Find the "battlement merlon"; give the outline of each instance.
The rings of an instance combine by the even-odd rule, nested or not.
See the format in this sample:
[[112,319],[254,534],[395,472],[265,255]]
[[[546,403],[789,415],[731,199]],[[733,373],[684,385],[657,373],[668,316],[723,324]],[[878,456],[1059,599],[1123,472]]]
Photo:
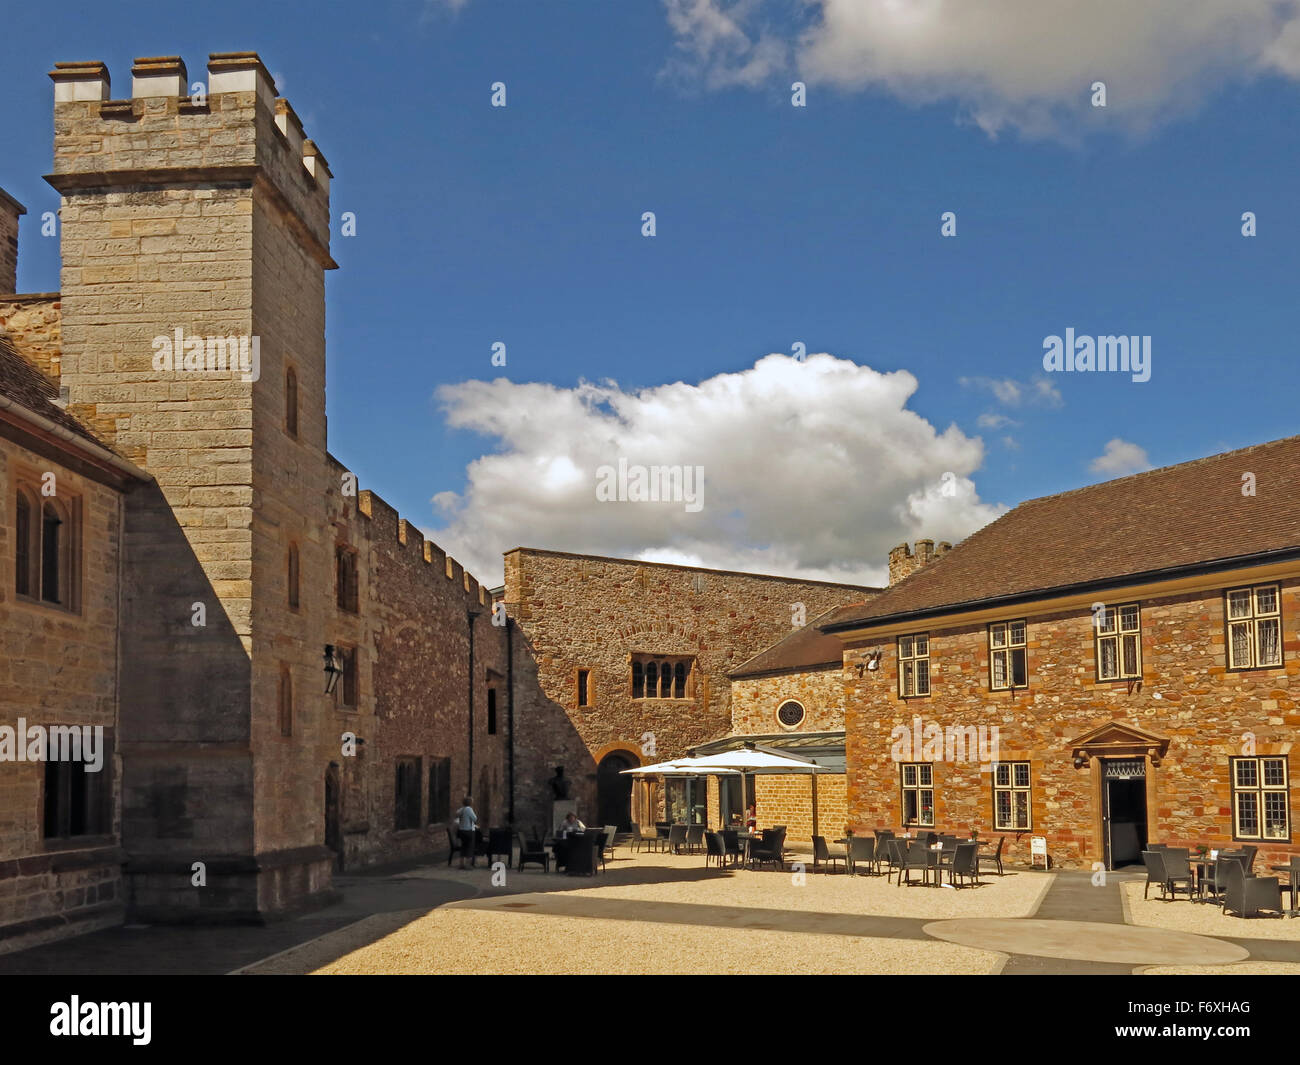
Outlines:
[[103,62],[59,62],[49,74],[55,88],[54,170],[45,179],[64,196],[79,192],[220,183],[256,188],[275,201],[323,269],[337,268],[330,255],[329,166],[314,142],[308,138],[288,101],[276,97],[272,78],[256,52],[210,54],[206,92],[191,92],[185,63],[177,56],[137,58],[132,68],[132,98],[112,100],[109,69]]

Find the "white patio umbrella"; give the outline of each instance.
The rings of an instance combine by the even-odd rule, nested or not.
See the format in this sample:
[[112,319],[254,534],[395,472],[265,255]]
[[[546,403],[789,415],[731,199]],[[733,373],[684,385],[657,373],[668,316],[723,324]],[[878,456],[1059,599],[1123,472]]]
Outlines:
[[752,774],[809,774],[814,775],[833,771],[808,760],[790,757],[752,748],[743,748],[688,760],[701,772],[711,772],[715,770],[731,770]]
[[702,759],[684,757],[680,759],[620,771],[620,775],[648,776],[652,775],[679,776],[722,775],[737,775],[741,771],[718,767],[705,767]]
[[693,759],[699,771],[709,773],[717,771],[737,771],[744,774],[765,775],[806,775],[811,776],[813,821],[813,834],[818,833],[817,775],[833,771],[807,759],[792,757],[753,747],[747,747]]

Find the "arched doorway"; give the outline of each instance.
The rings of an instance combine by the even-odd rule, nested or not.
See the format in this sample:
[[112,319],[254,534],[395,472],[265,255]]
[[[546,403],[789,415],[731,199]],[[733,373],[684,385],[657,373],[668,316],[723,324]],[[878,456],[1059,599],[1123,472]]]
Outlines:
[[623,770],[634,768],[640,763],[629,752],[615,751],[602,758],[597,767],[597,820],[599,824],[613,824],[622,832],[631,828],[631,803],[633,776],[622,774]]

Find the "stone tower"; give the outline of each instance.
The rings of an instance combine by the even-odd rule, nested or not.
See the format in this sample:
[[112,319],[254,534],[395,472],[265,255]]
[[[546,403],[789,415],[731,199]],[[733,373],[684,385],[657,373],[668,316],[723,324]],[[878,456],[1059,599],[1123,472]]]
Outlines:
[[[180,57],[137,59],[129,98],[113,99],[103,63],[57,63],[55,70],[55,163],[49,182],[62,194],[62,376],[71,409],[157,481],[129,497],[124,542],[119,750],[128,905],[136,920],[262,918],[330,897],[330,855],[323,844],[323,783],[319,766],[329,720],[322,707],[322,649],[334,600],[333,539],[323,515],[326,478],[324,271],[329,268],[329,169],[255,53],[212,54],[205,85],[192,84]],[[298,554],[299,602],[288,603],[286,553],[292,543]],[[204,862],[206,886],[196,885],[195,862]]]

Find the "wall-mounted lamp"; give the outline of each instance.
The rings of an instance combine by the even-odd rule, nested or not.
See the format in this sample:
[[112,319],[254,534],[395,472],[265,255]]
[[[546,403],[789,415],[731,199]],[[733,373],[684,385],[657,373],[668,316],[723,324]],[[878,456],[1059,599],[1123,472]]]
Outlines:
[[337,655],[334,645],[325,645],[324,654],[324,670],[326,677],[325,695],[329,695],[333,693],[339,678],[342,674],[343,670],[342,664]]
[[879,671],[879,662],[883,651],[877,650],[870,653],[865,662],[858,663],[857,672],[859,677],[863,676],[864,670],[874,672]]

